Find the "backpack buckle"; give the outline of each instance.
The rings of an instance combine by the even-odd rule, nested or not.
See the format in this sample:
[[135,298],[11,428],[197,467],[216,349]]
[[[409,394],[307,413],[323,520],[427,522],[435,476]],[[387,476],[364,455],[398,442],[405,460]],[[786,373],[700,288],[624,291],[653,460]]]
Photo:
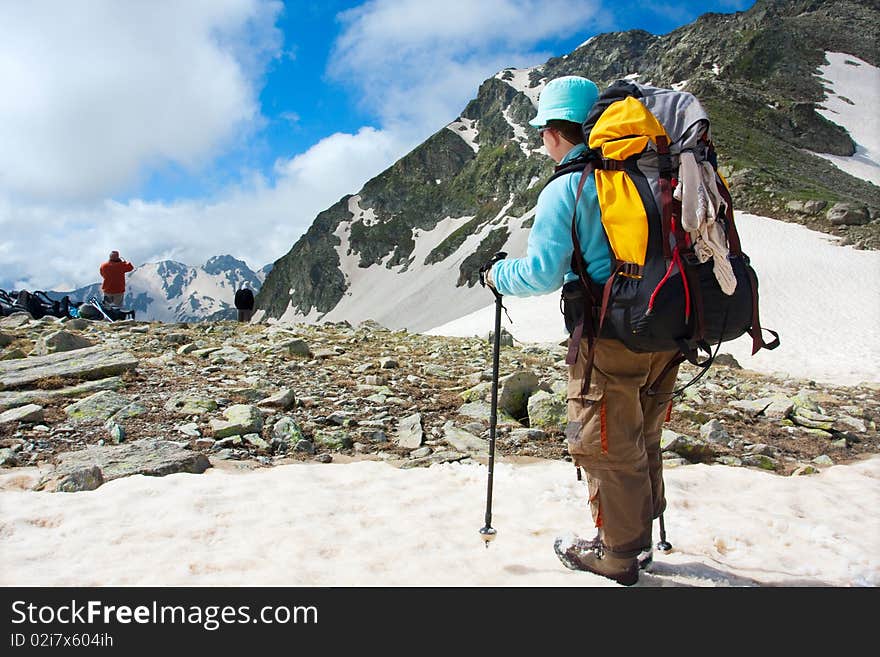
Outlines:
[[680,253],[681,259],[687,266],[694,267],[701,264],[699,259],[696,254],[693,250],[688,250]]

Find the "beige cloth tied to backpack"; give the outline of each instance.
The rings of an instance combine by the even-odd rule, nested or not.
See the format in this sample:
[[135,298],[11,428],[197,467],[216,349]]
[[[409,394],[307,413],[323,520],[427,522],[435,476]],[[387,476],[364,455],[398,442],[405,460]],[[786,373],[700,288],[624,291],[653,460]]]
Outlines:
[[681,221],[683,229],[688,231],[693,242],[695,254],[701,263],[714,258],[713,272],[723,292],[728,295],[732,295],[738,283],[728,258],[729,251],[723,227],[716,220],[723,201],[716,186],[716,175],[713,166],[708,162],[697,163],[693,153],[689,151],[685,151],[680,154],[678,184],[672,196],[682,203]]

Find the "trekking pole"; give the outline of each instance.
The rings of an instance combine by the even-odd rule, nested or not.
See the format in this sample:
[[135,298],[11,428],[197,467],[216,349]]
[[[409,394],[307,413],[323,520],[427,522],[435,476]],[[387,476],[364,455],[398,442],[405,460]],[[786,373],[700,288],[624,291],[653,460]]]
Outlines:
[[661,513],[659,517],[660,533],[660,542],[659,540],[656,546],[661,552],[667,553],[671,551],[673,546],[666,539],[666,533],[663,514]]
[[92,296],[88,301],[98,309],[100,313],[107,321],[112,323],[113,321],[103,308],[102,304],[98,300],[96,296]]
[[[495,298],[494,338],[493,343],[493,361],[491,399],[489,451],[485,524],[479,531],[481,538],[485,543],[487,549],[498,533],[491,525],[495,445],[496,437],[500,350],[502,296],[494,287],[490,286]],[[480,270],[480,282],[482,286],[486,287],[485,274],[494,262],[506,257],[506,253],[500,252],[495,254],[491,262]]]
[[486,508],[485,519],[485,526],[480,529],[480,534],[484,541],[487,548],[497,533],[491,526],[494,461],[495,444],[496,438],[498,388],[499,374],[501,313],[502,305],[502,296],[495,290],[495,311],[493,355],[493,367],[491,397],[489,452]]

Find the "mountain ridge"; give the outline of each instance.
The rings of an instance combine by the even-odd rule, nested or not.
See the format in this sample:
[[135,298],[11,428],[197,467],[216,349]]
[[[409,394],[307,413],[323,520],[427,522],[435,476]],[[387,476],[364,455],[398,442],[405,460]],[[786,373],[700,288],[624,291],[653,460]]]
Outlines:
[[[142,264],[127,276],[126,291],[123,304],[125,308],[135,310],[137,318],[146,321],[183,322],[216,321],[235,318],[236,312],[233,303],[234,292],[243,285],[247,285],[256,292],[261,286],[272,265],[267,265],[256,271],[251,270],[245,262],[227,254],[210,257],[203,265],[193,266],[171,260]],[[59,298],[66,295],[75,301],[84,301],[94,295],[101,299],[100,281],[68,292],[49,292],[50,297]]]
[[[856,145],[845,129],[817,113],[826,94],[816,69],[825,61],[825,53],[840,50],[876,66],[880,58],[875,40],[858,38],[867,31],[877,33],[878,11],[873,2],[771,1],[759,0],[748,12],[708,14],[663,36],[639,31],[595,35],[572,52],[529,69],[505,69],[483,82],[460,116],[367,183],[320,214],[292,249],[276,262],[257,297],[258,317],[303,321],[376,320],[389,327],[421,331],[485,305],[485,297],[475,287],[478,267],[497,250],[523,250],[536,198],[553,167],[541,150],[537,133],[526,125],[545,80],[568,74],[587,75],[602,88],[621,76],[660,86],[675,86],[696,93],[709,112],[722,170],[730,182],[737,209],[807,225],[868,249],[880,246],[878,222],[839,228],[822,216],[801,212],[796,204],[814,200],[829,206],[840,201],[880,209],[880,188],[842,171],[815,153],[853,155]],[[434,287],[451,285],[460,291],[461,303],[454,308],[431,308]]]

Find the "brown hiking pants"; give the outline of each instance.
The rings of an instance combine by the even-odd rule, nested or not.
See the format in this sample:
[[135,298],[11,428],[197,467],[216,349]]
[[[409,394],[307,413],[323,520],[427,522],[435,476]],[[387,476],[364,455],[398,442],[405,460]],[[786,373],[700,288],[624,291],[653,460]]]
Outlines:
[[587,474],[590,504],[593,520],[607,549],[621,557],[636,556],[640,550],[652,546],[652,521],[664,511],[665,502],[660,441],[662,428],[670,403],[670,392],[674,389],[678,367],[673,367],[657,387],[658,395],[648,395],[647,391],[677,352],[634,353],[617,340],[600,339],[595,342],[594,364],[589,389],[582,395],[587,353],[587,340],[582,340],[576,365],[569,367],[567,436],[569,451],[576,465],[583,468]]

